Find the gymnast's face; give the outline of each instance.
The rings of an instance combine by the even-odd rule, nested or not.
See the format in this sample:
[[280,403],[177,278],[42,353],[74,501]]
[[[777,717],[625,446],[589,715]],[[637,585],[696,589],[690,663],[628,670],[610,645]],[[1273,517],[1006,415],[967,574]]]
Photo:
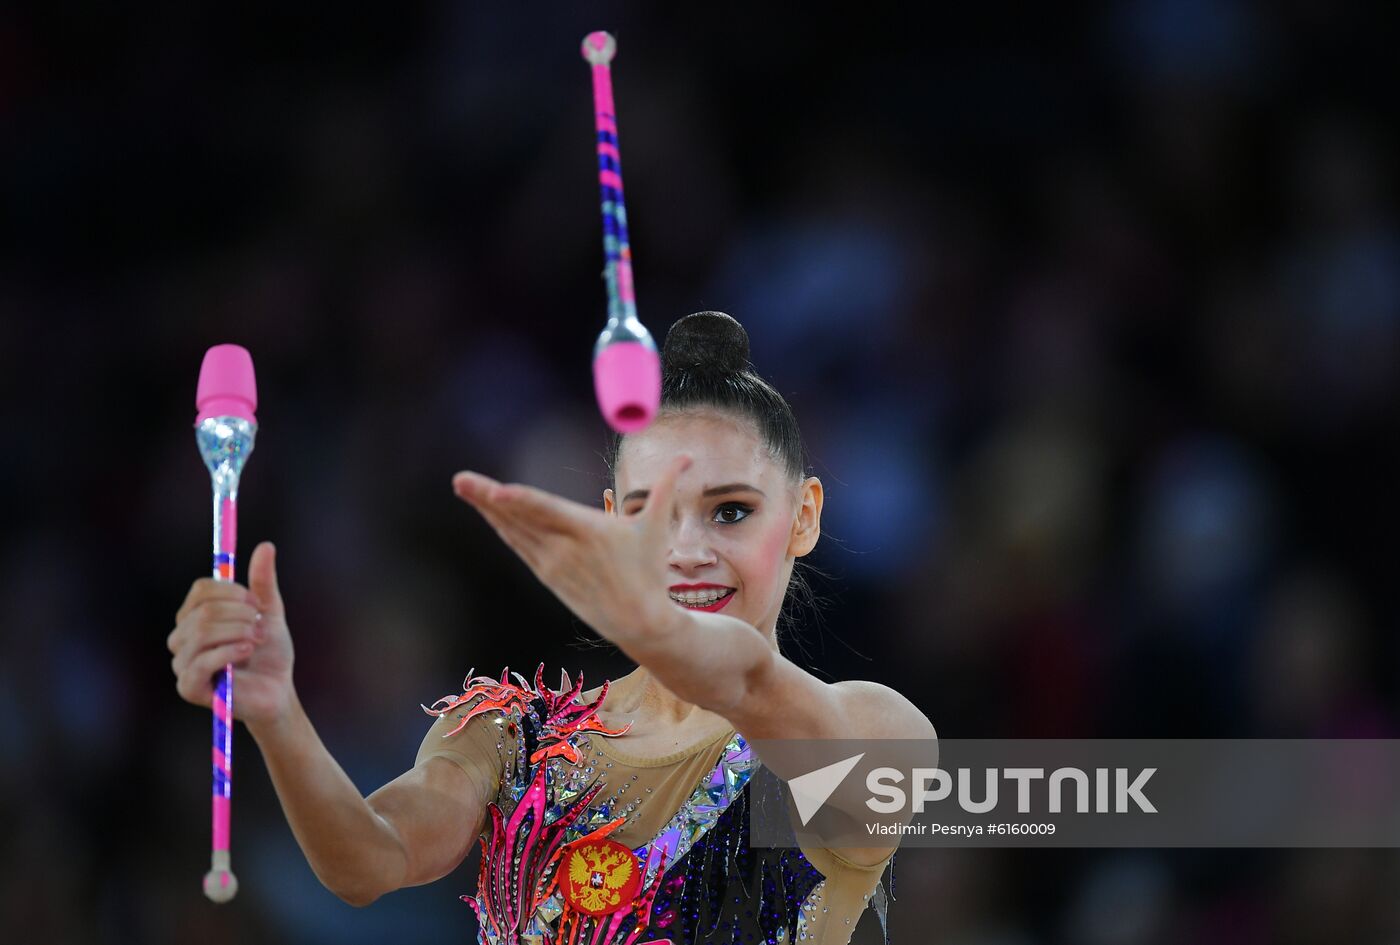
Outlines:
[[[681,452],[691,455],[693,464],[680,475],[676,488],[677,510],[670,523],[669,586],[657,588],[657,594],[685,595],[684,585],[716,585],[711,589],[692,590],[686,596],[703,598],[693,604],[675,603],[738,616],[772,638],[795,558],[809,553],[818,539],[823,496],[821,482],[813,476],[794,484],[763,443],[753,422],[711,409],[662,414],[644,431],[624,437],[615,472],[617,491],[604,490],[604,507],[610,514],[635,514],[643,508],[651,485]],[[704,598],[723,595],[712,603]]]

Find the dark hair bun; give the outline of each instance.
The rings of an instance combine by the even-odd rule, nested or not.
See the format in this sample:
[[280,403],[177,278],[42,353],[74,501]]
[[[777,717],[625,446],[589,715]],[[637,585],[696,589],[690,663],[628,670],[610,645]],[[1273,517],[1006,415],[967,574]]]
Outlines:
[[665,340],[662,355],[663,373],[670,374],[678,372],[725,374],[751,370],[749,339],[746,331],[734,318],[723,312],[703,311],[690,314],[679,319],[670,327]]

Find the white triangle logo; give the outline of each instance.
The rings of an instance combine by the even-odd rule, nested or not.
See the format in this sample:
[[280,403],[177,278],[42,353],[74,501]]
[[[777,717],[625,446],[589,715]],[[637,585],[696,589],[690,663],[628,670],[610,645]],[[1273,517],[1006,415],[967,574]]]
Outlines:
[[801,824],[805,826],[842,782],[864,755],[864,752],[792,779],[787,782],[798,810]]

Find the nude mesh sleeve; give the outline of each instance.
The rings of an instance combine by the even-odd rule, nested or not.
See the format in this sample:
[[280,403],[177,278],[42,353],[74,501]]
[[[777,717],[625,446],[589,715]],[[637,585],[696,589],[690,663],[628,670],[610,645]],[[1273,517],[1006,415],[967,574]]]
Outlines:
[[435,757],[444,758],[462,769],[472,780],[482,797],[495,798],[501,786],[507,752],[514,752],[515,736],[509,732],[505,716],[499,712],[487,712],[473,719],[457,733],[448,735],[458,726],[470,707],[462,706],[434,721],[426,733],[415,758],[415,766]]

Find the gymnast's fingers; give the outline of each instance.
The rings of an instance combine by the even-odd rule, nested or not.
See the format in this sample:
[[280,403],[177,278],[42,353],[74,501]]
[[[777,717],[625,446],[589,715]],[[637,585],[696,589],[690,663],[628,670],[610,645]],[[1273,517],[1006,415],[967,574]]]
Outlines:
[[519,483],[504,484],[472,471],[461,471],[453,477],[454,492],[479,509],[487,507],[503,512],[511,512],[516,521],[531,524],[538,529],[568,534],[577,534],[595,526],[595,518],[606,513],[528,485]]
[[647,528],[654,528],[659,525],[664,526],[668,520],[675,500],[676,485],[680,476],[692,463],[692,458],[687,454],[683,454],[671,462],[651,489],[640,515]]
[[200,649],[209,642],[209,626],[222,623],[239,623],[251,628],[257,621],[258,612],[256,607],[241,600],[222,599],[213,601],[206,601],[184,616],[167,638],[167,648],[173,653],[188,645]]
[[509,484],[502,487],[495,495],[495,505],[516,515],[518,519],[525,520],[550,531],[568,534],[579,534],[596,526],[598,517],[607,515],[599,510],[525,484]]
[[478,505],[488,500],[493,493],[500,485],[496,480],[473,471],[464,470],[453,475],[452,484],[455,493],[465,500]]
[[485,505],[475,506],[502,540],[536,572],[541,562],[541,539],[531,531],[528,525],[522,523],[507,511]]
[[517,510],[500,501],[502,494],[509,488],[525,488],[517,486],[505,486],[475,472],[463,471],[453,477],[454,491],[480,513],[507,544],[521,556],[538,553],[539,547],[539,537],[529,521]]
[[189,612],[207,602],[214,601],[239,601],[247,599],[250,593],[247,588],[236,582],[218,581],[211,577],[202,577],[194,581],[175,617],[175,622],[179,624]]
[[247,622],[239,620],[214,622],[201,627],[197,638],[189,636],[182,639],[173,651],[172,668],[178,676],[184,667],[205,652],[213,648],[232,643],[245,642],[256,644],[263,639],[261,625],[257,622]]
[[204,651],[191,661],[178,676],[176,687],[178,694],[187,701],[197,705],[208,707],[212,706],[211,679],[225,665],[241,661],[251,654],[253,647],[251,643],[242,642],[225,645]]

